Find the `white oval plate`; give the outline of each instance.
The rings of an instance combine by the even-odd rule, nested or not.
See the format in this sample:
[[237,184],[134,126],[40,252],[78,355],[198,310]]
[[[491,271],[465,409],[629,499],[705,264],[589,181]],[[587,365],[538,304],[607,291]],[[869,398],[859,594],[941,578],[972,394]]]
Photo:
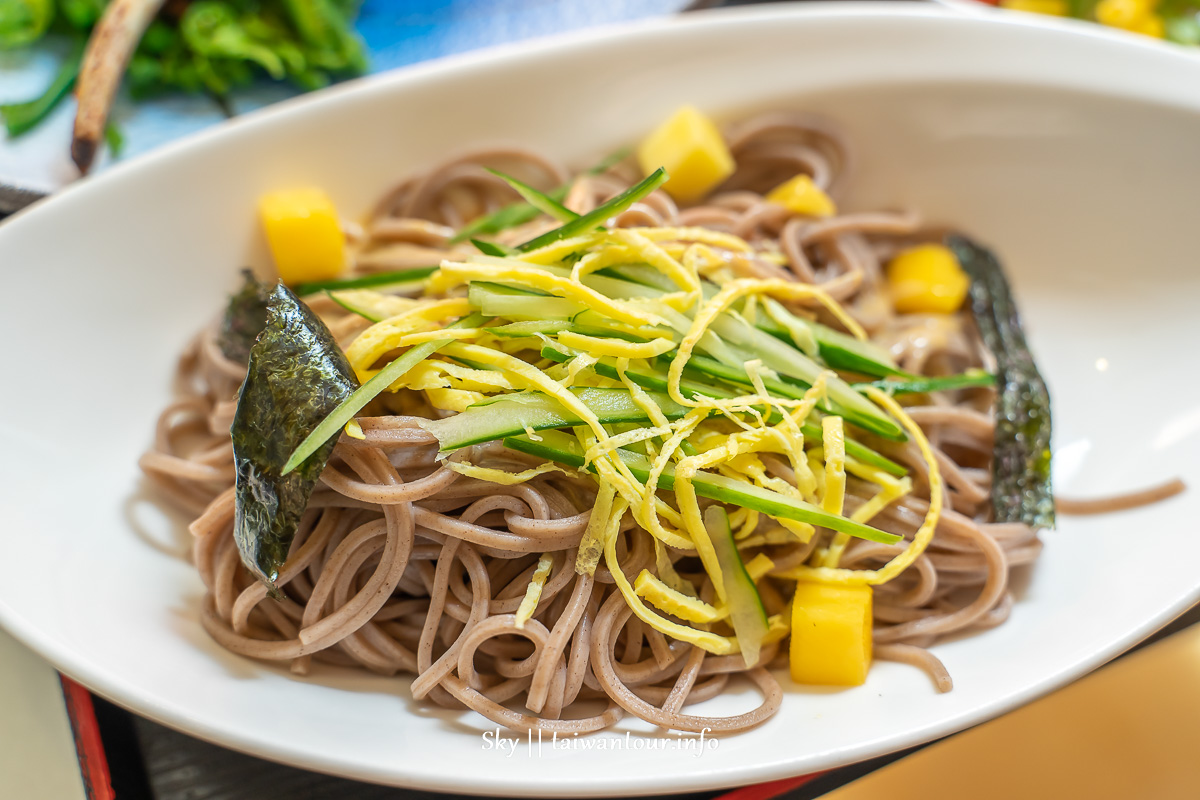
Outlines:
[[[1200,385],[1196,376],[1200,282],[1193,243],[1200,198],[1200,62],[1110,35],[969,18],[916,7],[838,5],[694,15],[461,57],[349,85],[257,114],[86,181],[0,226],[5,389],[0,394],[0,623],[68,674],[138,713],[208,740],[303,767],[396,785],[483,794],[570,796],[680,792],[778,778],[847,763],[944,735],[1011,709],[1096,667],[1188,607],[1200,594],[1196,549],[1200,493],[1131,513],[1062,520],[1022,589],[1009,623],[935,648],[955,678],[955,691],[938,696],[923,673],[897,664],[876,663],[865,686],[840,692],[792,686],[778,715],[751,733],[688,749],[637,721],[622,721],[612,733],[566,748],[546,742],[500,750],[485,719],[412,704],[403,680],[327,670],[307,679],[221,651],[196,622],[202,583],[179,555],[187,543],[180,519],[167,517],[142,495],[136,461],[169,394],[174,359],[190,334],[217,313],[240,265],[265,258],[253,206],[263,190],[297,182],[325,186],[345,212],[362,213],[391,181],[460,147],[497,140],[522,142],[582,164],[642,134],[681,103],[692,102],[726,117],[767,107],[800,107],[828,114],[846,125],[858,156],[851,206],[912,206],[996,245],[1011,270],[1037,354],[1055,393],[1058,486],[1076,496],[1116,491],[1179,475],[1200,486]],[[704,713],[733,713],[756,701],[745,687],[703,706]]]

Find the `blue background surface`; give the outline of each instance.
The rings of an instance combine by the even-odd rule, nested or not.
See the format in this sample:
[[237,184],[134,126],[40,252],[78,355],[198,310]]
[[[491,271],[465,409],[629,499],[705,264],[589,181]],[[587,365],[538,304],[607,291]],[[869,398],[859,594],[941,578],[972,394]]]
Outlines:
[[[371,53],[371,72],[380,72],[455,53],[572,30],[678,12],[691,4],[686,0],[364,0],[356,26]],[[78,177],[68,153],[75,103],[66,101],[38,129],[16,140],[0,139],[0,184],[42,192],[51,192]],[[208,97],[173,94],[137,104],[120,95],[110,116],[124,136],[123,158],[129,158],[223,121],[224,114]],[[26,100],[41,93],[50,82],[69,48],[68,42],[48,40],[21,51],[0,52],[0,103]],[[243,113],[296,94],[289,86],[264,82],[235,94],[230,105],[236,113]],[[111,155],[104,153],[92,171],[100,171],[112,163]]]

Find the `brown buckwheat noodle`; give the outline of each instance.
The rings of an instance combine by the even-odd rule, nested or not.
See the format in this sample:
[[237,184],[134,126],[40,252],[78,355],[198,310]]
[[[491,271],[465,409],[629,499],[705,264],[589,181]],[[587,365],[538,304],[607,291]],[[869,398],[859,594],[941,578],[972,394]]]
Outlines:
[[[215,341],[216,325],[199,333],[180,360],[183,397],[163,411],[142,467],[173,503],[193,514],[194,561],[207,590],[200,617],[206,630],[224,648],[247,657],[284,663],[303,675],[318,661],[389,675],[411,673],[415,698],[450,708],[469,708],[507,728],[571,734],[603,730],[627,713],[673,730],[735,732],[755,726],[779,709],[783,691],[768,668],[746,669],[740,655],[717,656],[660,634],[632,616],[603,561],[593,576],[579,576],[573,568],[597,489],[591,480],[553,472],[510,487],[461,476],[436,460],[436,441],[405,413],[359,418],[365,439],[341,437],[301,523],[275,600],[243,569],[232,537],[234,476],[229,428],[244,367],[225,359]],[[702,226],[735,234],[781,259],[726,254],[738,275],[790,279],[819,285],[840,301],[906,370],[922,374],[954,373],[986,363],[976,334],[958,315],[895,315],[882,289],[881,260],[922,236],[922,220],[912,212],[851,213],[814,222],[765,201],[762,193],[802,171],[836,197],[850,162],[845,144],[830,124],[801,114],[775,113],[748,119],[726,133],[739,167],[733,176],[699,206],[681,208],[659,190],[614,219],[616,226]],[[926,647],[943,637],[999,625],[1011,609],[1010,572],[1035,560],[1042,546],[1034,530],[987,522],[992,427],[990,390],[978,389],[929,397],[928,404],[908,410],[932,442],[949,493],[932,544],[902,576],[874,590],[875,657],[917,665],[945,692],[951,677]],[[546,189],[570,181],[565,206],[584,214],[640,177],[626,163],[599,175],[576,176],[540,155],[511,148],[470,153],[407,179],[387,193],[364,226],[348,226],[355,273],[423,266],[474,250],[448,241],[462,224],[515,199],[509,187],[482,168],[491,165]],[[912,444],[883,449],[911,471],[915,491],[886,509],[871,523],[911,539],[928,507],[927,467]],[[688,706],[721,693],[734,676],[746,677],[761,695],[756,707],[734,717],[689,714]],[[618,554],[627,579],[656,564],[650,535],[628,520],[619,535]],[[518,630],[514,617],[539,558],[553,553],[553,568],[531,621]],[[369,324],[320,296],[310,301],[344,347]],[[537,460],[490,444],[459,451],[473,464],[520,470]],[[853,540],[841,561],[845,567],[876,568],[902,548]],[[818,532],[810,543],[762,546],[780,572],[802,563],[830,534]],[[789,583],[768,577],[761,582],[768,614],[787,606]],[[498,236],[517,244],[555,225],[544,218]],[[847,514],[872,496],[873,487],[851,477],[847,490]],[[674,553],[677,569],[710,593],[701,569]],[[782,459],[763,457],[772,475],[795,481]],[[778,642],[764,648],[762,665],[786,657]]]

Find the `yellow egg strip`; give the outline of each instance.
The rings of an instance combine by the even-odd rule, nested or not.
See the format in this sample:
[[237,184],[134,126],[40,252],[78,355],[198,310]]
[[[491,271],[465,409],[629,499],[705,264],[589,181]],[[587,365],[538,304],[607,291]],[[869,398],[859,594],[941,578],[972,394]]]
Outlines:
[[718,655],[727,655],[738,651],[738,647],[735,639],[700,630],[665,619],[645,605],[635,591],[622,571],[616,553],[616,543],[619,519],[616,525],[611,526],[604,548],[606,564],[618,588],[635,616],[657,631],[678,640],[690,643],[708,652]]
[[629,363],[628,359],[618,358],[615,365],[621,382],[630,393],[636,404],[646,413],[649,420],[658,428],[670,428],[670,423],[658,404],[653,401],[641,386],[635,383],[627,374]]
[[609,356],[623,358],[652,358],[674,349],[676,343],[671,338],[657,338],[643,343],[626,341],[619,339],[588,336],[570,331],[562,331],[557,334],[558,341],[567,346],[577,350],[583,350],[594,356]]
[[[611,484],[630,506],[636,509],[648,501],[653,509],[647,521],[655,527],[647,528],[665,543],[676,548],[690,551],[692,547],[690,539],[663,529],[658,522],[658,516],[666,517],[670,521],[677,519],[679,515],[651,490],[636,479],[627,466],[615,453],[608,453],[597,459],[594,464],[600,484]],[[597,444],[610,438],[607,433],[601,437],[590,436],[588,428],[578,426],[573,430],[585,452]],[[648,524],[643,522],[643,528]]]
[[464,390],[445,388],[431,388],[424,391],[430,402],[435,408],[451,411],[461,412],[474,405],[485,400],[487,396],[482,393]]
[[499,390],[514,391],[516,388],[503,372],[492,370],[478,370],[451,362],[434,359],[430,359],[418,364],[404,376],[392,385],[391,389],[408,388],[414,390],[421,390],[431,388],[454,388],[485,392],[493,392]]
[[605,531],[611,520],[614,501],[616,497],[614,487],[608,483],[601,483],[588,523],[578,548],[575,569],[578,574],[592,576],[603,552],[605,538]]
[[696,592],[694,585],[688,580],[679,575],[671,561],[665,545],[656,537],[652,537],[652,542],[654,547],[657,572],[661,580],[674,590],[694,596]]
[[689,270],[718,284],[722,284],[726,282],[729,276],[729,263],[727,259],[723,258],[711,248],[704,244],[698,243],[690,246],[685,250],[681,258],[681,263]]
[[[742,517],[738,522],[734,536],[735,540],[743,539],[748,536],[757,528],[760,518],[760,513],[756,511],[742,508],[737,510],[743,512]],[[731,527],[734,523],[734,514],[730,514]]]
[[481,328],[464,328],[454,329],[440,328],[434,330],[404,334],[389,342],[392,347],[402,347],[415,345],[430,341],[447,340],[457,340],[476,339],[487,332]]
[[[663,527],[656,512],[657,495],[650,487],[656,487],[661,476],[666,467],[683,442],[707,416],[707,411],[700,409],[690,412],[674,424],[675,430],[667,440],[659,454],[654,460],[646,483],[647,491],[640,504],[634,507],[635,519],[654,536],[669,545],[679,549],[694,550],[694,544],[690,536],[667,530]],[[677,526],[683,528],[685,524],[681,515]],[[682,547],[672,542],[680,540],[687,543]]]
[[597,231],[568,239],[564,239],[521,254],[520,259],[528,263],[543,265],[550,265],[558,263],[568,256],[604,240],[605,233]]
[[770,406],[775,408],[782,416],[781,422],[776,426],[786,454],[793,465],[805,463],[804,438],[799,426],[819,401],[825,397],[827,380],[831,373],[825,372],[820,373],[813,386],[807,390],[796,410],[804,415],[798,422],[783,406],[778,404],[765,387],[761,373],[763,369],[761,362],[756,359],[746,363],[746,370],[754,387],[761,397],[770,401]]
[[671,435],[672,428],[668,426],[636,429],[613,435],[604,441],[595,443],[584,452],[585,466],[615,450],[648,439]]
[[[802,442],[799,426],[824,394],[826,374],[822,373],[812,387],[806,390],[802,403],[794,412],[784,414],[779,426],[759,428],[728,435],[722,444],[697,455],[680,460],[675,469],[675,494],[685,528],[691,539],[720,599],[725,600],[723,579],[714,549],[705,527],[692,481],[697,471],[729,461],[741,453],[772,449],[796,454],[792,462],[804,458],[803,449],[795,445],[795,436]],[[794,523],[804,528],[793,529],[791,520],[776,520],[803,539],[805,533],[811,536],[812,527]],[[789,436],[789,432],[779,428],[790,424],[795,432]]]
[[827,416],[822,419],[823,444],[825,460],[825,491],[822,500],[822,507],[825,511],[839,516],[843,514],[846,484],[845,461],[845,447],[843,421],[840,416]]
[[[601,482],[608,481],[617,481],[616,490],[622,494],[630,504],[634,517],[640,521],[639,510],[645,502],[650,506],[649,519],[656,523],[659,517],[666,519],[671,525],[682,527],[682,520],[678,513],[656,494],[649,486],[641,483],[628,471],[628,467],[614,454],[609,453],[598,458],[594,464]],[[690,539],[658,527],[652,533],[663,542],[674,548],[689,551],[693,550]],[[585,452],[595,447],[598,441],[595,437],[583,434],[587,430],[579,427],[575,431],[577,438]],[[614,462],[622,468],[620,472],[614,470]]]
[[637,259],[637,255],[625,247],[611,244],[588,253],[578,260],[571,268],[570,278],[575,281],[581,281],[583,277],[596,271],[613,265],[634,263]]
[[752,246],[743,239],[734,235],[702,227],[637,227],[623,230],[640,235],[653,242],[679,241],[700,243],[738,252],[748,253],[753,252]]
[[515,615],[515,627],[522,630],[525,624],[533,615],[540,600],[545,583],[550,574],[553,564],[553,553],[545,553],[540,557],[537,567],[532,575],[524,597]]
[[729,615],[726,609],[721,610],[695,597],[687,595],[672,588],[647,570],[643,570],[633,584],[637,595],[662,611],[689,622],[709,624]]
[[798,542],[805,543],[810,539],[798,539],[794,533],[781,526],[780,526],[756,533],[739,542],[740,547],[748,547],[783,545],[792,545]]
[[585,353],[580,353],[571,359],[566,365],[566,376],[559,382],[564,388],[568,388],[574,385],[581,374],[594,365],[599,360],[595,356]]
[[523,483],[550,472],[559,472],[565,475],[574,474],[567,470],[548,462],[533,468],[514,473],[503,470],[482,467],[461,461],[446,460],[443,464],[453,471],[468,477],[501,485],[514,485]]
[[623,244],[641,260],[666,276],[685,293],[691,296],[692,300],[688,307],[699,298],[700,282],[697,275],[686,268],[657,244],[647,231],[662,229],[618,229],[610,232],[610,238]]
[[[444,350],[448,355],[461,357],[466,360],[502,369],[524,381],[529,388],[538,390],[560,402],[566,409],[575,414],[601,443],[611,438],[595,414],[571,392],[542,371],[516,357],[477,345],[454,343],[446,346]],[[640,501],[647,493],[647,488],[637,481],[624,463],[612,453],[594,462],[602,482],[609,482],[631,504]]]
[[778,577],[794,579],[810,579],[832,583],[877,585],[885,583],[903,572],[925,551],[933,537],[943,507],[944,497],[944,482],[930,444],[921,429],[892,397],[878,388],[869,386],[866,390],[871,399],[894,416],[913,439],[927,464],[930,493],[929,507],[922,524],[904,551],[878,570],[852,570],[840,568],[799,566],[787,571],[776,573]]
[[756,582],[769,573],[775,566],[773,561],[764,553],[758,553],[749,561],[745,563],[745,570],[752,580]]
[[[866,524],[891,503],[911,492],[911,481],[907,477],[886,483],[866,502],[851,514],[850,519]],[[818,566],[837,567],[851,538],[846,534],[839,533],[834,536],[830,544],[814,563]]]
[[791,621],[789,613],[782,613],[773,615],[768,618],[768,631],[762,642],[763,645],[771,644],[780,641],[790,633]]
[[347,359],[356,370],[367,370],[381,357],[396,347],[393,341],[406,334],[411,333],[418,327],[431,325],[453,317],[459,317],[471,312],[467,298],[452,298],[447,300],[432,301],[375,324],[360,333],[346,350]]
[[858,461],[848,456],[846,462],[846,469],[848,473],[862,479],[881,486],[888,485],[895,482],[897,478],[877,467]]
[[574,414],[601,440],[607,438],[607,434],[595,413],[570,392],[543,372],[526,362],[514,356],[476,345],[460,343],[452,343],[442,350],[449,355],[461,357],[465,360],[498,368],[518,378],[525,384],[525,388],[541,391],[561,403],[566,409]]
[[794,300],[806,300],[815,299],[851,331],[862,331],[861,326],[851,318],[845,310],[824,291],[811,286],[778,279],[737,279],[726,283],[717,294],[704,304],[695,316],[691,327],[679,345],[678,353],[672,361],[668,375],[668,388],[671,398],[682,405],[694,406],[698,404],[684,397],[678,387],[685,367],[700,339],[719,315],[725,311],[741,297],[757,294],[762,294]]

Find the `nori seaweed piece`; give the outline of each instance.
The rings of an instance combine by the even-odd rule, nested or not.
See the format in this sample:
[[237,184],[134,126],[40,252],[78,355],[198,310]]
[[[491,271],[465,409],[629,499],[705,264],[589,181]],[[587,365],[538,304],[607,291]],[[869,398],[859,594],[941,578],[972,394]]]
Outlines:
[[245,364],[255,340],[266,324],[268,299],[271,294],[271,286],[257,281],[250,269],[243,269],[244,283],[242,288],[231,296],[217,338],[218,344],[223,354],[232,361]]
[[993,354],[997,363],[997,399],[993,462],[992,501],[996,522],[1023,522],[1035,528],[1054,528],[1055,508],[1051,479],[1051,405],[1049,391],[1028,347],[1012,292],[999,261],[989,250],[959,235],[951,235],[945,240],[972,281],[969,294],[973,314],[984,344]]
[[269,295],[264,328],[249,353],[248,373],[241,389],[231,432],[236,472],[236,504],[234,534],[244,565],[272,589],[287,555],[299,521],[315,485],[337,440],[332,438],[287,476],[280,475],[285,461],[310,432],[359,385],[354,370],[324,323],[281,282]]

